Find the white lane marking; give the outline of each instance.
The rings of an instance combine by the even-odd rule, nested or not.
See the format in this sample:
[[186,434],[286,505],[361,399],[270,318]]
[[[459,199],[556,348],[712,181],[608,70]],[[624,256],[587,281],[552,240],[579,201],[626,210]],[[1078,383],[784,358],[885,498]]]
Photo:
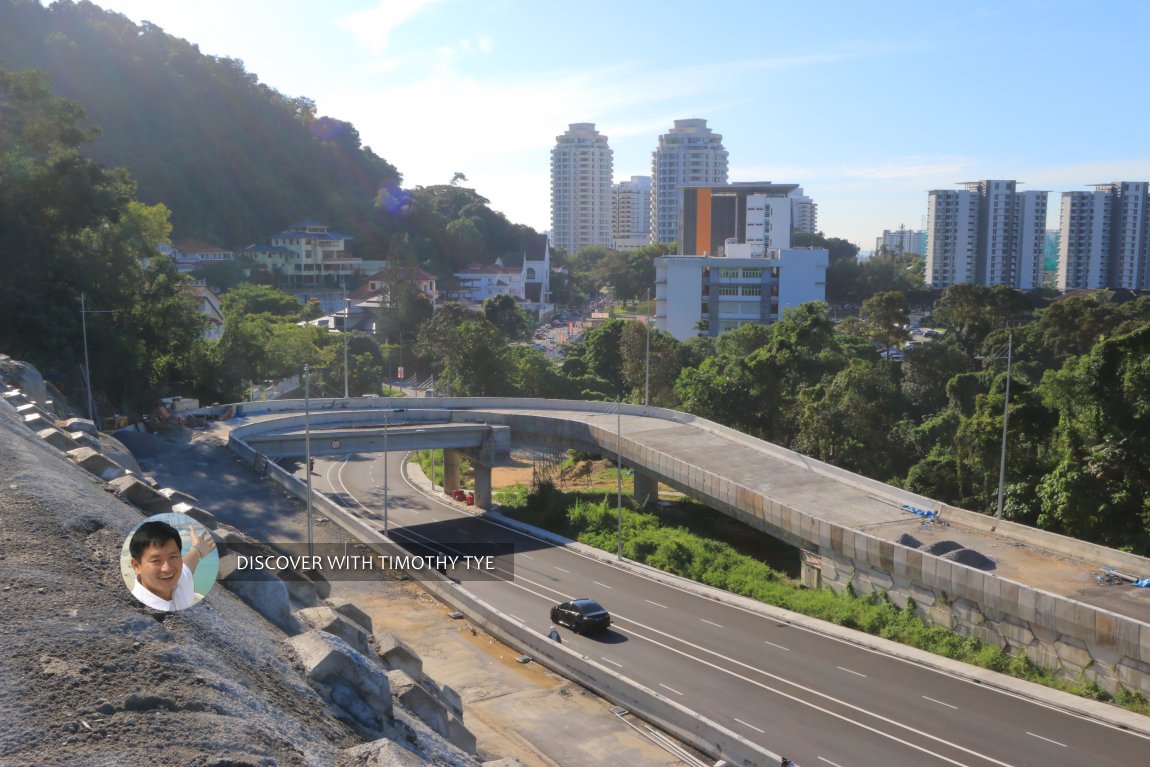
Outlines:
[[[700,652],[709,654],[820,698],[827,699],[862,715],[877,719],[892,727],[908,731],[930,740],[969,754],[1001,767],[1014,767],[1009,763],[1001,761],[963,746],[844,701],[708,649],[633,620],[620,617],[617,613],[614,617],[690,647]],[[637,632],[631,631],[629,636],[646,641],[661,648],[738,679],[775,695],[787,698],[794,702],[912,749],[932,756],[958,767],[967,767],[967,765],[870,725],[831,710],[780,689],[761,682]],[[523,577],[522,580],[568,600],[572,597],[542,584]],[[510,585],[548,601],[552,599],[517,582],[507,581]]]
[[667,606],[650,600],[644,600],[648,603],[667,610]]
[[861,677],[866,678],[867,675],[861,673],[841,666],[837,666],[838,669]]
[[623,664],[617,662],[607,658],[601,655],[601,659],[618,667],[623,669]]
[[1064,744],[1044,737],[1028,731],[1027,730],[1026,734],[1064,748],[1068,747]]
[[664,684],[660,683],[659,686],[664,688],[676,694],[677,695],[681,696],[684,694]]
[[942,705],[955,710],[958,710],[958,707],[944,702],[939,700],[934,699],[927,696],[922,696],[922,698],[929,701],[937,704]]
[[820,756],[816,758],[823,762],[824,762],[833,767],[843,767],[840,765]]
[[526,625],[524,621],[520,618],[513,614],[508,614],[509,616],[521,624],[522,624]]
[[560,567],[556,566],[555,565],[555,569],[565,573],[570,574],[570,571]]
[[764,643],[789,652],[790,648],[782,646],[772,642],[764,640]]
[[470,537],[473,535],[469,532],[465,530],[460,529],[455,531],[456,534],[462,535]]
[[608,589],[612,589],[613,591],[613,587],[598,581],[593,581],[593,584]]
[[525,558],[534,560],[535,558],[534,556],[528,555],[524,553],[521,553],[517,555]]
[[733,720],[751,729],[755,730],[761,734],[766,734],[765,730],[763,730],[740,719],[736,718]]
[[709,620],[700,618],[701,621],[720,628],[724,628],[723,627],[722,625]]
[[[840,714],[828,711],[814,704],[768,686],[648,637],[636,633],[632,635],[680,655],[764,689],[773,691],[803,705],[822,711],[828,715],[903,744],[915,750],[930,753],[927,749],[904,741],[891,735]],[[797,688],[822,698],[837,700],[831,696],[803,686],[715,652],[674,637],[664,632],[628,619],[623,619],[638,626],[683,643],[698,651],[719,657],[730,662]],[[901,729],[913,731],[930,739],[972,754],[1001,767],[1011,767],[1008,764],[951,743],[931,734],[914,730],[909,726],[842,701],[836,701],[864,715],[876,718]],[[444,507],[456,513],[473,517],[493,526],[548,545],[555,545],[552,541],[525,532],[517,528],[484,518],[473,512],[468,512],[452,507]],[[685,596],[700,599],[707,599],[689,589],[616,567],[618,573],[647,581],[679,592]],[[824,639],[845,644],[849,643],[836,637],[820,633],[800,624],[788,623],[789,626],[818,636]],[[766,615],[738,605],[726,604],[729,608],[770,620],[779,620],[776,616]],[[549,597],[509,579],[506,583],[547,601],[552,601]],[[597,558],[568,549],[564,547],[563,552],[608,566],[610,565]],[[559,594],[556,590],[522,577],[526,581],[546,591]],[[1052,710],[1059,710],[1041,701],[1028,701],[1033,704]],[[962,678],[938,669],[932,669],[938,673],[962,681]],[[1029,700],[1022,696],[1004,691],[998,691],[1024,701]],[[404,479],[413,490],[420,491],[404,474]],[[876,649],[858,647],[878,655],[884,654]],[[956,765],[961,764],[940,755],[935,756]],[[659,607],[667,607],[650,600],[644,600]],[[567,599],[571,599],[571,595],[562,595]]]

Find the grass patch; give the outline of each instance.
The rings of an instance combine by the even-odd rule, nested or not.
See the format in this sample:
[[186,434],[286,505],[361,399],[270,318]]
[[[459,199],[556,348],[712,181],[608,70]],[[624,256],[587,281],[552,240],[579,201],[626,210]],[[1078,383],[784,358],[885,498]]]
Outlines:
[[[434,485],[443,486],[444,471],[443,450],[437,449],[433,450],[416,450],[413,457],[423,471],[425,475],[431,479]],[[474,483],[474,477],[469,460],[461,456],[459,460],[459,486],[464,489],[473,489]]]
[[[862,596],[801,588],[796,582],[722,540],[699,533],[715,527],[717,512],[689,515],[696,519],[688,525],[667,526],[657,514],[635,509],[630,497],[622,511],[623,554],[629,559],[739,595],[956,660],[1085,697],[1110,702],[1140,714],[1150,714],[1150,706],[1142,694],[1124,689],[1113,696],[1092,683],[1070,684],[1057,679],[1024,656],[1012,656],[975,638],[925,623],[910,600],[903,609],[892,603],[885,593],[876,591]],[[616,552],[620,522],[614,495],[562,491],[545,481],[533,492],[521,484],[495,493],[506,515],[608,552]]]

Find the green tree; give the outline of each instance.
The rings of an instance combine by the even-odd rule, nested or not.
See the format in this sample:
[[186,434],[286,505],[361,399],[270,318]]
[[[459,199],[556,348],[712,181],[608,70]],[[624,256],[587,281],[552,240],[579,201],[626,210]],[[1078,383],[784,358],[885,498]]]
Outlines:
[[905,295],[896,291],[888,291],[875,294],[863,302],[860,311],[860,317],[866,322],[868,335],[888,349],[899,346],[909,338],[908,326],[908,309]]
[[241,283],[221,296],[221,303],[226,318],[237,316],[259,314],[267,314],[277,317],[295,320],[301,316],[304,308],[303,304],[293,296],[268,286],[249,283]]
[[521,340],[527,338],[530,334],[532,322],[523,311],[514,297],[506,294],[500,294],[486,299],[482,305],[483,316],[501,332],[507,341]]

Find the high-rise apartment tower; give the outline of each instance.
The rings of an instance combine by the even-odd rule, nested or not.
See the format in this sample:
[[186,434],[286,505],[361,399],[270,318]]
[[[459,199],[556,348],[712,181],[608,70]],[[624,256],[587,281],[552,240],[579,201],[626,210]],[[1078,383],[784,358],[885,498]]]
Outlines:
[[611,246],[612,224],[611,198],[613,175],[613,155],[606,136],[600,134],[592,123],[571,123],[567,132],[557,137],[556,144],[551,153],[551,199],[552,243],[574,254],[579,248],[589,245]]
[[616,250],[631,250],[650,244],[651,208],[651,178],[647,176],[631,176],[629,181],[623,181],[614,185],[612,203],[612,247]]
[[658,146],[652,155],[652,242],[665,243],[677,241],[682,187],[726,184],[728,180],[728,154],[722,144],[722,136],[708,128],[705,119],[676,119],[671,131],[660,136]]
[[1018,192],[1016,180],[986,180],[966,183],[964,190],[934,190],[929,193],[926,262],[926,279],[933,288],[944,289],[955,284],[1004,285],[1023,290],[1033,290],[1042,287],[1042,269],[1048,192],[1038,191]]
[[1094,185],[1094,191],[1075,191],[1062,193],[1058,267],[1058,287],[1062,290],[1101,288],[1150,289],[1150,182],[1115,182],[1108,184]]

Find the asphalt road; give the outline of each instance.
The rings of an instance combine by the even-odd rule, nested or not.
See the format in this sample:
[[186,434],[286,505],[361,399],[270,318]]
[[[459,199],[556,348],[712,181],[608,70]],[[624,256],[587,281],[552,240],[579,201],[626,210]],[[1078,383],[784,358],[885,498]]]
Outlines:
[[[514,575],[505,579],[467,582],[467,588],[496,608],[544,634],[549,629],[549,606],[576,597],[594,597],[611,611],[614,626],[606,634],[586,638],[561,628],[563,641],[583,654],[667,696],[772,751],[785,754],[804,767],[922,767],[944,765],[1019,767],[1133,767],[1150,763],[1150,738],[1117,728],[808,629],[712,599],[502,526],[426,497],[403,479],[400,454],[391,454],[388,470],[388,524],[395,539],[444,541],[465,554],[469,543],[492,539],[514,543]],[[383,456],[354,456],[347,459],[317,459],[315,488],[340,494],[346,504],[382,529]]]

